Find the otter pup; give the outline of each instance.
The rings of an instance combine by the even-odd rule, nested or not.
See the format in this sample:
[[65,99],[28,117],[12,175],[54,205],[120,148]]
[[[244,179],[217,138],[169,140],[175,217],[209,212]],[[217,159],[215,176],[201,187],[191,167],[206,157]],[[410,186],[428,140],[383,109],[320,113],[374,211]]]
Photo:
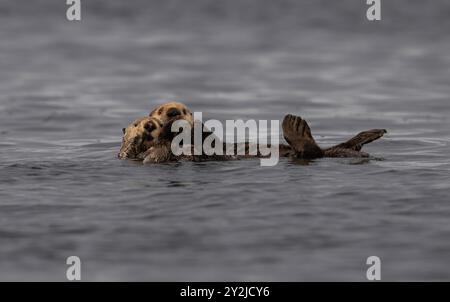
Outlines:
[[139,157],[139,155],[146,151],[157,143],[160,132],[163,126],[162,122],[155,118],[151,117],[143,117],[137,119],[127,126],[128,127],[122,129],[123,135],[121,147],[118,156],[121,159],[135,159]]

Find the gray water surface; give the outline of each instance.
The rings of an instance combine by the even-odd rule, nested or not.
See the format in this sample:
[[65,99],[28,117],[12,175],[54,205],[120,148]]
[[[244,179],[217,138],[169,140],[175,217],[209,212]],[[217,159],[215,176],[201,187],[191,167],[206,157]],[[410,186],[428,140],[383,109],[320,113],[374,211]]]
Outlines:
[[[364,1],[275,1],[143,1],[87,1],[82,22],[66,22],[64,1],[38,1],[33,4],[23,1],[0,1],[0,280],[65,280],[66,258],[74,254],[82,259],[82,280],[215,281],[277,281],[366,280],[366,258],[374,254],[382,259],[382,280],[450,280],[450,143],[450,75],[449,2],[433,0],[434,7],[419,1],[383,2],[383,20],[377,24],[366,22]],[[317,159],[306,165],[283,158],[276,167],[261,167],[258,160],[146,165],[116,159],[123,127],[139,116],[146,116],[155,105],[173,99],[185,102],[194,111],[202,111],[205,119],[282,119],[286,113],[298,114],[308,120],[319,145],[330,146],[369,128],[386,128],[389,134],[365,148],[375,159]]]

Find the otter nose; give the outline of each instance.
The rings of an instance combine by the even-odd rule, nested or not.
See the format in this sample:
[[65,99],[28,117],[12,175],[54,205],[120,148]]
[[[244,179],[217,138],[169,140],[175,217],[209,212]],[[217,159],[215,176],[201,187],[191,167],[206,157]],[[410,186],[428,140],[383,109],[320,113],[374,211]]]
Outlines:
[[156,130],[156,126],[152,123],[148,123],[144,125],[144,127],[147,131],[152,132],[155,128]]
[[170,117],[174,117],[182,114],[181,113],[177,108],[170,108],[167,112],[167,116]]

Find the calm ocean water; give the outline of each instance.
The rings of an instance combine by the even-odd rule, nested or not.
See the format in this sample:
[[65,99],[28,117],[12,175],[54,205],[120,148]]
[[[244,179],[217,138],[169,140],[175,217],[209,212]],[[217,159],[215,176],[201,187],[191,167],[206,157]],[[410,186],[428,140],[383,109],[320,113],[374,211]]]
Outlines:
[[[365,280],[367,256],[376,255],[382,259],[382,280],[450,280],[450,158],[450,38],[450,2],[383,1],[383,20],[376,24],[365,22],[365,1],[206,1],[83,1],[83,22],[66,22],[64,1],[0,1],[0,11],[0,280],[65,280],[66,257],[77,254],[82,260],[82,280],[217,281],[276,281]],[[203,111],[204,118],[231,119],[281,119],[287,113],[299,114],[308,120],[320,146],[328,146],[345,140],[360,131],[372,128],[387,128],[388,136],[365,147],[376,159],[365,161],[350,159],[321,159],[302,165],[283,158],[276,167],[260,167],[258,160],[223,162],[166,164],[146,166],[116,159],[121,137],[121,129],[138,116],[146,116],[155,105],[173,98],[185,102],[195,111]]]

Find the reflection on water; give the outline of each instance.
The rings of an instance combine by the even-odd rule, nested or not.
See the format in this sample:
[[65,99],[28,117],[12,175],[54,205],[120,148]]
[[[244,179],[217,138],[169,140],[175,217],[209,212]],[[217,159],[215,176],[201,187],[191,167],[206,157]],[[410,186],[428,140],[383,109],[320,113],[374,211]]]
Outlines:
[[[434,7],[397,1],[384,5],[384,20],[378,27],[362,20],[364,9],[353,1],[285,1],[281,4],[229,1],[220,4],[199,0],[189,2],[167,1],[165,5],[135,0],[126,5],[119,1],[94,1],[79,24],[67,23],[61,15],[65,8],[41,0],[34,10],[20,1],[0,4],[0,241],[0,280],[65,280],[65,257],[77,254],[84,264],[83,279],[94,280],[365,280],[365,258],[376,254],[383,262],[383,280],[449,280],[450,274],[446,264],[450,261],[448,192],[450,187],[449,106],[450,42],[447,37],[449,3],[437,0]],[[367,159],[322,159],[310,161],[281,159],[276,167],[260,167],[258,160],[150,165],[116,159],[122,128],[137,117],[147,115],[156,104],[174,98],[185,102],[195,111],[204,111],[204,119],[282,119],[285,113],[299,114],[308,120],[318,143],[325,147],[344,141],[363,129],[386,128],[389,135],[364,149],[374,157]]]
[[292,159],[291,162],[302,166],[307,166],[311,164],[312,163],[314,163],[314,160],[308,159],[304,159],[298,158],[300,159]]

